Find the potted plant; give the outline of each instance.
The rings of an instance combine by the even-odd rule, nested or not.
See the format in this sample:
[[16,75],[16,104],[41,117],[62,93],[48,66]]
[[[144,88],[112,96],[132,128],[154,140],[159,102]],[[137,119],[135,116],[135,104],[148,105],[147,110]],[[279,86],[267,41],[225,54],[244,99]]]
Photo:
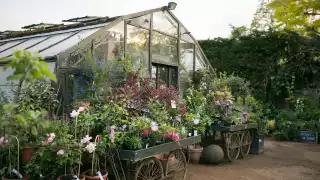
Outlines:
[[[78,179],[83,180],[86,178],[82,175],[80,175],[81,154],[81,148],[77,142],[70,141],[69,143],[68,143],[64,146],[55,150],[54,151],[56,155],[56,160],[57,164],[64,168],[65,170],[64,174],[59,176],[58,179],[59,180],[76,180]],[[77,172],[73,172],[74,166],[75,166],[78,165]],[[68,173],[67,173],[67,169],[69,166],[70,172],[69,170],[70,174]]]
[[[11,180],[22,179],[27,180],[27,178],[22,176],[22,174],[20,174],[20,158],[19,160],[20,154],[19,155],[20,148],[20,144],[18,139],[16,136],[12,136],[12,137],[9,142],[9,140],[5,138],[0,138],[4,140],[2,141],[4,142],[0,143],[1,146],[7,145],[8,151],[8,167],[5,167],[0,170],[0,175],[2,176],[2,180]],[[11,154],[13,153],[11,149],[13,144],[11,142],[12,139],[15,139],[17,143],[16,162],[15,166],[17,167],[15,169],[13,166],[12,158],[13,158],[16,156]]]
[[[84,150],[90,154],[92,155],[91,169],[89,169],[83,172],[82,175],[88,180],[100,180],[102,179],[107,180],[108,174],[109,173],[105,170],[100,170],[99,159],[98,152],[97,154],[96,148],[97,144],[101,141],[101,138],[98,136],[97,135],[94,142],[90,142],[90,140],[93,138],[88,135],[86,135],[81,141],[84,147]],[[113,131],[111,127],[111,134],[114,134],[114,129]]]

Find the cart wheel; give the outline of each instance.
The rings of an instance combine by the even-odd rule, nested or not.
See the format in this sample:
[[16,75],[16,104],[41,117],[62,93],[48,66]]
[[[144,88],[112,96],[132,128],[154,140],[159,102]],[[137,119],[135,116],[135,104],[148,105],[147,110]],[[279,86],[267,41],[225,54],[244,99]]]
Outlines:
[[231,162],[237,159],[240,153],[241,142],[240,141],[240,137],[238,133],[239,132],[233,132],[235,133],[231,133],[227,139],[226,144],[226,148],[227,156],[230,162]]
[[163,168],[161,162],[157,159],[153,157],[151,158],[149,158],[142,161],[136,169],[135,176],[134,180],[162,180],[163,178]]
[[248,130],[244,131],[244,132],[241,137],[241,156],[244,158],[248,155],[251,147],[252,139],[251,134],[249,130]]
[[187,168],[187,164],[186,157],[182,150],[178,149],[171,152],[166,161],[165,174],[166,180],[183,180],[186,178]]

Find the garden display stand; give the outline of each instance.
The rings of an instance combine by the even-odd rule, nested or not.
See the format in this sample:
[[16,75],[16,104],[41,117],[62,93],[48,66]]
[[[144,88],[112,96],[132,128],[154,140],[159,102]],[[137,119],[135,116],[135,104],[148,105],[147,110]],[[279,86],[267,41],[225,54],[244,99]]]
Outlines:
[[213,136],[214,138],[216,132],[220,132],[221,134],[220,140],[221,140],[222,145],[221,147],[223,148],[228,159],[231,162],[237,159],[239,159],[238,158],[240,154],[242,158],[244,158],[249,154],[252,142],[252,131],[257,129],[257,124],[247,124],[235,125],[227,126],[212,124],[211,127],[214,133],[213,132]]
[[[183,180],[186,178],[187,168],[187,164],[186,157],[182,149],[183,148],[201,142],[201,136],[194,136],[183,139],[176,142],[172,142],[159,145],[144,149],[133,151],[135,150],[119,150],[119,156],[121,160],[125,162],[124,167],[127,179],[128,180],[146,180],[144,179],[153,180],[159,180],[163,179],[174,180]],[[157,155],[170,152],[168,158],[160,159],[162,158],[157,158]]]

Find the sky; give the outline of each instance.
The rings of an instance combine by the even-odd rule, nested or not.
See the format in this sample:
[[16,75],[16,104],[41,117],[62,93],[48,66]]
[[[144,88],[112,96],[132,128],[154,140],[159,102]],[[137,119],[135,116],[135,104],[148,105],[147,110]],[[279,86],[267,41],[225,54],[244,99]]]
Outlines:
[[167,5],[169,1],[173,1],[177,3],[177,7],[173,12],[196,39],[205,39],[219,37],[225,37],[229,36],[231,31],[230,24],[237,26],[245,25],[249,27],[260,0],[175,0],[0,0],[0,31],[9,30],[20,30],[21,27],[32,24],[37,24],[42,22],[47,23],[62,23],[62,19],[67,19],[89,15],[90,16],[109,16],[109,17],[128,14],[160,7]]

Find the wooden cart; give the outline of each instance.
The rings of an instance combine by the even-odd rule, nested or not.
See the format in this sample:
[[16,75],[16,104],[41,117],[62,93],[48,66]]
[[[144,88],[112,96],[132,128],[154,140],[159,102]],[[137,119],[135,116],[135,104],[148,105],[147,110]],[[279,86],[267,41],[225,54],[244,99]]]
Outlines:
[[[187,146],[195,144],[201,142],[201,136],[193,136],[180,140],[177,142],[171,142],[148,148],[134,151],[130,150],[119,150],[119,154],[120,160],[124,162],[123,165],[127,180],[160,180],[164,179],[169,180],[183,180],[186,178],[187,168],[187,164],[186,157],[182,149]],[[168,153],[168,158],[159,159],[158,154]]]
[[249,154],[252,141],[253,130],[257,130],[257,124],[244,124],[240,125],[223,126],[219,125],[212,125],[211,128],[214,131],[213,136],[215,137],[216,132],[220,132],[221,136],[220,137],[220,144],[224,150],[226,156],[230,162],[234,161],[235,160],[239,157],[239,155],[244,158]]

